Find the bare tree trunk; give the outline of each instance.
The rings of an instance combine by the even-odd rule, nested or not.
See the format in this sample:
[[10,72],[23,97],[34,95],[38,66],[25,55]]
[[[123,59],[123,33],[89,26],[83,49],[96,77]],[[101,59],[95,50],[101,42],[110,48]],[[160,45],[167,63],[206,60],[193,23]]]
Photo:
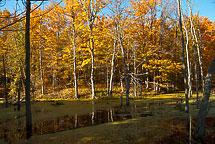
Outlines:
[[[190,17],[191,25],[193,33],[193,34],[197,47],[198,56],[199,60],[200,69],[202,84],[202,90],[204,94],[204,76],[203,67],[202,56],[201,49],[200,51],[201,47],[200,49],[201,43],[199,47],[198,40],[196,33],[195,27],[192,25],[194,25],[193,22],[193,17],[192,13],[191,4],[189,1],[188,3],[190,11]],[[200,37],[200,44],[202,40],[201,39],[201,34]],[[199,29],[199,33],[200,35],[200,31]]]
[[95,92],[94,77],[94,44],[93,37],[93,33],[92,24],[90,27],[90,36],[91,48],[90,46],[91,54],[91,79],[90,77],[91,81],[92,93],[92,99],[95,99]]
[[18,84],[19,86],[18,85],[18,90],[17,93],[18,91],[18,96],[17,107],[17,111],[20,111],[20,84]]
[[187,118],[185,122],[186,126],[186,144],[192,144],[192,118],[190,114],[186,116],[188,117]]
[[120,79],[121,93],[121,106],[123,106],[123,92],[124,94],[123,83],[122,76],[120,71],[120,67],[119,70]]
[[[143,86],[142,79],[143,81],[142,77],[141,79],[138,84],[139,84],[139,96],[142,96],[143,90]],[[141,73],[143,73],[143,67],[141,67]]]
[[[193,17],[192,19],[193,15],[192,14],[191,3],[192,2],[188,1],[188,4],[190,12],[190,18],[191,32],[193,41],[194,53],[195,67],[195,73],[196,87],[196,102],[197,108],[199,103],[198,92],[198,77],[197,64],[196,51],[197,51],[196,47],[195,38],[194,32],[195,34],[195,29],[193,25]],[[204,81],[204,78],[201,79]]]
[[194,44],[194,52],[195,66],[195,73],[196,87],[196,104],[198,108],[199,102],[199,98],[198,85],[198,77],[197,64],[196,50],[197,52],[196,47]]
[[129,98],[129,80],[127,74],[127,70],[126,66],[125,57],[124,49],[123,40],[120,34],[120,42],[122,54],[122,59],[124,67],[124,75],[126,87],[126,105],[129,106],[130,105]]
[[110,78],[109,91],[109,97],[111,98],[113,94],[113,80],[114,66],[115,52],[114,52],[112,56],[111,63],[111,69]]
[[[146,69],[146,74],[144,80],[145,80],[146,89],[149,90],[149,75],[148,75],[148,69]],[[143,35],[144,35],[144,37],[143,37],[143,48],[142,50],[144,54],[145,51],[146,40],[145,40],[145,28],[144,28],[144,24],[143,24]],[[147,62],[147,55],[146,55],[146,62]],[[147,53],[146,53],[147,54]]]
[[145,83],[146,85],[146,89],[149,90],[149,72],[148,71],[150,70],[146,69],[146,79]]
[[30,11],[31,7],[30,0],[27,0],[26,5],[26,25],[25,42],[26,56],[25,60],[26,72],[26,91],[25,89],[26,99],[25,97],[26,101],[25,103],[26,105],[26,134],[27,138],[30,138],[32,134],[32,118],[31,109],[30,92]]
[[[176,59],[177,60],[179,55],[180,54],[176,53],[180,51],[176,49],[178,49],[177,43],[178,35],[177,29],[177,25],[176,23],[175,30],[175,51],[174,56]],[[178,89],[178,73],[176,73],[176,86]]]
[[134,77],[133,75],[134,82],[133,80],[134,86],[134,97],[138,96],[137,95],[137,81],[136,77],[137,73],[136,62],[136,43],[135,41],[133,46],[134,56],[134,60],[133,58],[134,64]]
[[182,18],[181,13],[181,4],[180,0],[177,0],[178,4],[179,21],[179,24],[181,33],[182,49],[182,55],[181,55],[183,67],[184,85],[185,83],[185,98],[186,102],[185,107],[185,112],[189,112],[189,106],[188,93],[187,82],[186,69],[185,64],[184,51],[184,47],[185,49],[184,44],[184,38],[182,26],[182,21],[181,16]]
[[109,88],[110,86],[109,97],[112,97],[113,91],[113,78],[114,70],[115,62],[114,64],[116,51],[117,40],[117,36],[118,30],[119,29],[115,28],[115,32],[114,43],[114,48],[112,57],[111,62],[111,67],[110,80],[110,84]]
[[154,69],[153,76],[153,83],[154,91],[156,91],[156,86],[155,75],[155,71]]
[[199,29],[200,41],[200,45],[198,45],[198,41],[197,37],[195,33],[195,28],[194,31],[194,35],[196,40],[197,48],[198,55],[199,59],[200,68],[202,83],[202,90],[204,94],[204,83],[205,85],[204,78],[203,64],[202,60],[203,62],[202,57],[202,37],[200,31],[200,27]]
[[189,54],[189,37],[186,25],[183,19],[183,15],[182,17],[182,21],[184,25],[184,28],[186,36],[186,52],[187,64],[187,68],[188,80],[188,84],[189,94],[191,98],[192,96],[192,88],[191,73],[190,67]]
[[109,95],[109,78],[108,65],[108,58],[106,61],[106,86],[107,86],[106,90],[108,97]]
[[[129,44],[130,42],[128,38],[127,48],[127,52],[126,52],[127,54],[126,59],[127,57],[127,61],[129,61]],[[128,63],[126,63],[127,67],[127,71],[131,70],[130,69],[130,64]]]
[[202,137],[204,133],[205,129],[205,119],[207,115],[208,111],[208,106],[211,90],[213,74],[215,73],[215,57],[214,57],[212,62],[209,68],[207,75],[205,79],[204,91],[202,101],[200,106],[200,110],[199,110],[197,118],[198,118],[197,123],[197,125],[195,129],[194,137],[197,142],[200,141],[202,141]]
[[3,65],[4,79],[4,86],[5,94],[5,98],[6,104],[5,102],[6,105],[4,106],[8,107],[8,101],[7,88],[7,80],[6,73],[5,60],[4,55],[3,58]]
[[53,73],[52,76],[52,92],[55,93],[55,83],[56,75],[55,70],[56,69],[52,68]]
[[39,48],[40,56],[39,54],[40,66],[40,72],[42,85],[41,88],[41,92],[43,96],[44,94],[44,84],[43,73],[42,58],[42,43],[41,45],[42,37],[41,39],[42,31],[42,20],[40,16],[40,33],[39,38],[40,36],[39,43]]
[[93,126],[95,123],[95,111],[94,104],[95,104],[93,99],[92,103],[92,107],[91,120]]
[[74,17],[73,19],[73,25],[72,23],[73,31],[73,61],[74,73],[74,77],[75,91],[75,99],[78,99],[79,98],[78,93],[78,86],[77,79],[76,64],[76,35],[74,21]]

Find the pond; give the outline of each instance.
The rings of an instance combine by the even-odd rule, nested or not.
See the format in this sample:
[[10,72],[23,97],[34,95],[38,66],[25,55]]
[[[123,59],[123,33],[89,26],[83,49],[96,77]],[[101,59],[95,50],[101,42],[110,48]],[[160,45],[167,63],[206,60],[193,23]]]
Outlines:
[[[33,130],[32,135],[40,135],[54,133],[62,131],[70,130],[84,127],[93,126],[100,124],[113,122],[117,121],[121,121],[134,118],[137,117],[145,117],[154,115],[150,112],[143,112],[139,113],[138,109],[140,109],[140,107],[148,107],[146,106],[150,104],[144,104],[146,105],[139,106],[133,105],[128,107],[124,106],[125,107],[117,106],[111,107],[107,110],[103,109],[99,109],[91,112],[87,114],[81,115],[76,114],[74,115],[66,115],[58,117],[54,119],[49,119],[37,121],[33,124]],[[3,122],[0,122],[0,138],[6,142],[9,143],[13,143],[18,139],[25,139],[26,137],[25,116],[18,115],[18,116],[13,119],[9,119]]]
[[[176,143],[192,143],[193,141],[192,137],[194,133],[194,129],[196,124],[196,116],[185,116],[183,111],[181,113],[182,115],[175,114],[181,111],[173,105],[168,105],[164,103],[158,102],[154,103],[152,102],[150,103],[144,103],[132,104],[129,106],[111,106],[104,108],[94,108],[94,103],[92,103],[92,108],[89,113],[83,114],[68,114],[52,118],[34,121],[32,134],[33,136],[40,135],[55,133],[63,131],[72,130],[81,128],[86,127],[92,127],[100,124],[109,123],[128,120],[138,118],[143,118],[147,121],[146,119],[151,117],[153,121],[153,119],[163,119],[170,116],[172,119],[170,119],[164,123],[160,123],[159,122],[152,126],[160,128],[165,123],[164,127],[169,127],[171,132],[167,134],[167,132],[160,133],[161,138],[153,141],[153,143],[165,143],[169,144]],[[14,118],[3,121],[0,121],[0,139],[8,143],[16,143],[16,141],[26,139],[25,120],[25,115],[18,115]],[[213,143],[215,140],[215,117],[209,116],[206,120],[207,135],[202,139],[207,143]],[[52,102],[51,106],[56,108],[57,107]],[[144,131],[148,131],[144,127],[140,127]],[[43,113],[43,111],[38,110],[38,113]],[[152,138],[149,134],[149,139]],[[61,107],[60,104],[57,108]],[[174,113],[172,117],[170,115]],[[172,109],[169,108],[172,107]]]

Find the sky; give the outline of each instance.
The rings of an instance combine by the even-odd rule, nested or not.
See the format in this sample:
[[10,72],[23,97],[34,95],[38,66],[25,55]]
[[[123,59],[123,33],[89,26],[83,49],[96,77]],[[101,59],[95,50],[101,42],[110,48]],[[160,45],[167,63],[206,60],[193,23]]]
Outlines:
[[[196,14],[199,10],[199,15],[201,16],[205,16],[209,18],[211,21],[215,21],[215,0],[196,0],[195,2],[194,9],[198,10],[196,12]],[[198,8],[195,8],[196,7]]]
[[[209,18],[211,21],[215,21],[215,0],[194,0],[193,10],[194,8],[193,14],[197,13],[199,10],[199,15],[201,16],[205,16]],[[0,8],[1,10],[8,9],[11,11],[14,11],[16,7],[16,2],[17,4],[16,0],[2,0],[2,2],[0,4]],[[23,11],[23,7],[22,0],[18,0],[18,4],[17,7],[19,11],[17,12],[21,12]],[[6,1],[6,4],[2,7],[1,8],[1,4],[3,4],[3,1]],[[47,2],[45,2],[44,1],[44,5],[42,5],[43,8],[45,4],[49,3]],[[181,0],[185,2],[187,0]],[[32,5],[34,3],[36,3],[32,1]],[[38,1],[37,3],[39,3]]]
[[[11,13],[12,11],[13,13],[16,8],[18,12],[19,13],[24,11],[23,2],[24,1],[24,2],[27,0],[20,0],[16,1],[18,0],[2,0],[2,2],[0,4],[0,9],[3,10],[8,9]],[[46,1],[44,1],[42,6],[41,6],[43,10],[43,6],[44,8],[46,4],[49,3],[48,0]],[[36,2],[32,0],[31,2],[31,6],[32,5],[36,3],[39,4],[42,2]],[[6,1],[6,3],[3,4],[5,5],[3,6],[2,7],[3,2],[4,1],[5,2]]]

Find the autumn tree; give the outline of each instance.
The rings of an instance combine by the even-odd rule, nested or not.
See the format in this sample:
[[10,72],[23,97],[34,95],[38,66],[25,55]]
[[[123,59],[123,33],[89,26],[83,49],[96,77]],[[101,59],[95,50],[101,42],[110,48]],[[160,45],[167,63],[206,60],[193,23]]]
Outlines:
[[91,62],[91,75],[90,79],[91,81],[92,95],[92,99],[95,99],[95,82],[94,78],[95,76],[94,71],[95,67],[94,62],[94,54],[95,44],[94,33],[95,23],[99,13],[106,4],[106,1],[100,0],[92,1],[94,0],[85,0],[87,1],[83,1],[85,14],[86,16],[86,20],[89,30],[90,46]]
[[215,72],[215,59],[214,57],[213,61],[212,61],[207,74],[205,80],[204,90],[203,97],[201,102],[200,109],[198,113],[198,116],[197,125],[195,129],[195,135],[194,133],[195,142],[200,142],[200,143],[204,142],[202,140],[203,135],[205,131],[205,121],[208,111],[209,98],[210,98],[212,83],[213,75]]
[[[214,23],[205,17],[199,17],[194,14],[187,15],[183,14],[184,22],[182,26],[184,41],[188,42],[186,51],[185,42],[180,41],[179,36],[183,35],[179,33],[178,16],[174,7],[175,4],[171,1],[152,0],[148,1],[133,0],[127,1],[112,1],[107,8],[108,1],[94,1],[90,0],[74,1],[65,0],[62,4],[50,3],[43,9],[37,9],[32,11],[30,34],[31,46],[30,57],[31,61],[30,65],[31,75],[31,91],[35,94],[34,97],[41,98],[48,93],[52,93],[51,97],[65,98],[66,97],[79,97],[83,94],[82,88],[92,91],[91,97],[95,99],[95,92],[99,91],[102,95],[106,95],[104,88],[108,92],[110,97],[118,94],[113,92],[120,89],[117,88],[125,89],[127,103],[129,103],[129,94],[133,92],[133,96],[137,96],[139,91],[139,95],[143,96],[144,92],[151,91],[158,93],[162,91],[168,91],[182,88],[183,84],[182,67],[190,67],[190,74],[194,73],[194,69],[198,70],[205,72],[209,66],[207,62],[212,60],[215,52],[213,47],[214,39]],[[20,21],[0,32],[1,40],[1,51],[4,55],[8,82],[7,86],[9,98],[16,98],[17,89],[20,82],[21,84],[21,98],[24,91],[26,75],[24,62],[25,60],[25,34],[23,30],[26,22]],[[19,15],[13,18],[6,18],[9,13],[3,10],[0,27],[2,27],[23,17]],[[180,55],[184,55],[184,62],[181,61]],[[188,77],[188,68],[184,71]],[[1,78],[3,79],[3,70],[2,68]],[[196,87],[196,90],[204,84],[202,84]],[[184,43],[184,50],[180,45]],[[33,9],[37,7],[37,5],[33,5]],[[191,76],[189,82],[193,81]],[[187,29],[187,36],[184,35]],[[189,55],[184,53],[189,51]],[[186,62],[188,57],[190,62]],[[69,92],[67,95],[61,94]],[[3,62],[0,66],[3,68]],[[196,54],[196,58],[192,57]],[[202,59],[202,63],[198,62]]]
[[77,47],[76,42],[77,42],[76,38],[77,36],[77,32],[82,24],[84,24],[80,22],[83,20],[81,16],[81,15],[83,12],[82,8],[81,8],[83,5],[77,1],[65,1],[65,5],[66,3],[67,5],[65,12],[65,15],[69,17],[69,24],[71,24],[72,38],[71,42],[72,40],[73,57],[73,69],[74,77],[75,93],[75,98],[77,99],[79,97],[78,95],[78,91],[77,74],[77,70],[76,66],[77,62],[76,47]]

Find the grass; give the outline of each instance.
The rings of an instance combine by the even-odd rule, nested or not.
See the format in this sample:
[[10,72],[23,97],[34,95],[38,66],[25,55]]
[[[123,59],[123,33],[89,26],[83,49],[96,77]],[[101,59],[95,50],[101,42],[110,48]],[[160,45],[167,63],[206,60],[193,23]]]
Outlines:
[[[146,97],[130,98],[131,106],[131,115],[134,115],[134,111],[138,114],[152,113],[152,116],[142,117],[138,116],[132,119],[101,124],[94,126],[81,128],[65,131],[49,134],[32,136],[29,140],[17,140],[16,143],[42,143],[46,144],[53,143],[76,143],[80,144],[85,143],[112,143],[121,144],[128,143],[163,143],[164,138],[167,140],[178,131],[178,135],[183,137],[185,135],[185,120],[188,115],[183,111],[184,103],[184,96],[183,92],[179,92],[179,93],[152,95]],[[53,99],[49,102],[42,100],[32,103],[32,110],[33,122],[47,120],[55,119],[60,116],[79,115],[87,114],[97,110],[107,110],[113,107],[121,105],[119,97],[110,98],[104,97],[96,100],[83,99],[75,100],[65,100]],[[0,129],[5,126],[1,122],[11,120],[5,124],[15,128],[17,116],[21,116],[20,120],[25,120],[25,113],[24,104],[21,105],[21,112],[13,111],[13,106],[6,108],[1,107],[0,112]],[[196,117],[198,110],[195,105],[195,94],[190,101],[190,116]],[[208,114],[210,116],[215,116],[215,109],[214,98],[212,98],[210,104],[210,110]],[[183,138],[181,143],[185,142]]]

